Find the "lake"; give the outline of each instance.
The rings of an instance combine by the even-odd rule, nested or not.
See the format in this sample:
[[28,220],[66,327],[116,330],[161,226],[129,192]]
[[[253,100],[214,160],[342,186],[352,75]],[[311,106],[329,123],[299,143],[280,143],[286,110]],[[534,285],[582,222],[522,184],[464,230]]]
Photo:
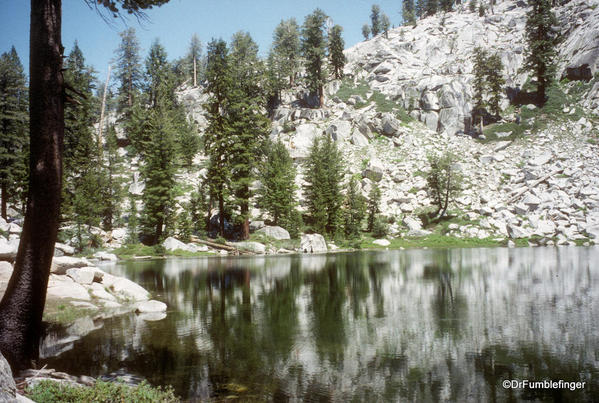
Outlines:
[[[165,319],[149,321],[132,313],[103,321],[94,330],[42,362],[50,367],[76,375],[109,376],[127,375],[144,378],[156,385],[171,384],[182,399],[219,401],[235,396],[244,401],[460,401],[540,400],[545,401],[591,401],[599,396],[599,247],[562,247],[552,248],[428,249],[262,257],[218,257],[127,262],[103,268],[138,282],[169,307]],[[503,388],[503,382],[511,380],[585,382],[583,389]]]

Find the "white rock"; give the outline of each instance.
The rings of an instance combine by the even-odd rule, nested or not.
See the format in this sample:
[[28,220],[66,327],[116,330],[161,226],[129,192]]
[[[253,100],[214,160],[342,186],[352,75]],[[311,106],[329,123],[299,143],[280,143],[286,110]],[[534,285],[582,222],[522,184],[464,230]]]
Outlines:
[[406,225],[410,231],[415,230],[420,230],[422,229],[422,225],[419,219],[410,216],[406,216],[403,220],[404,225]]
[[164,312],[167,310],[167,306],[165,303],[155,300],[146,301],[140,302],[136,304],[136,312],[141,313],[145,313]]
[[385,247],[390,245],[390,241],[389,241],[386,239],[377,239],[372,242],[372,243],[377,245]]
[[325,240],[323,236],[319,234],[302,234],[300,242],[300,253],[320,253],[327,252],[327,246]]
[[95,268],[91,267],[84,267],[80,268],[72,268],[66,270],[66,275],[73,279],[77,283],[81,284],[86,285],[92,284],[95,274]]
[[116,297],[108,292],[105,287],[104,285],[95,282],[93,283],[92,283],[90,287],[92,296],[99,299],[109,301],[116,301]]
[[150,296],[149,292],[139,285],[128,279],[107,274],[103,275],[102,284],[110,289],[113,294],[118,298],[136,301],[141,301],[148,300]]
[[168,237],[163,241],[162,245],[166,250],[171,251],[181,250],[182,251],[188,251],[188,246],[184,243],[172,237]]
[[90,301],[91,297],[88,291],[84,286],[73,281],[70,277],[51,275],[47,290],[47,298],[69,298],[79,300]]
[[248,241],[241,241],[243,242],[238,242],[233,245],[239,249],[247,250],[254,253],[259,254],[263,254],[266,252],[266,248],[264,244],[258,242]]
[[93,254],[94,257],[99,259],[103,261],[109,261],[114,262],[118,261],[118,257],[114,254],[102,251],[99,251]]
[[283,240],[290,239],[290,235],[288,231],[283,228],[279,226],[265,226],[257,231],[258,233],[262,233],[271,238],[279,240]]
[[52,261],[51,272],[55,274],[65,274],[68,269],[72,268],[89,267],[90,263],[87,259],[83,258],[79,258],[67,256],[63,256],[59,257],[54,257]]

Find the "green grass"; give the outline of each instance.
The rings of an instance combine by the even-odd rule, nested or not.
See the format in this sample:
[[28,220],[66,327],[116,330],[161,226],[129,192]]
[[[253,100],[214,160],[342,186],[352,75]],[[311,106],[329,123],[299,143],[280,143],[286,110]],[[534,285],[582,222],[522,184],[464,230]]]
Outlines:
[[[542,108],[528,109],[525,104],[521,109],[521,122],[519,125],[514,122],[492,124],[485,127],[483,131],[486,138],[481,142],[486,142],[512,140],[523,137],[525,131],[530,130],[532,134],[544,130],[550,125],[563,122],[571,122],[578,121],[584,114],[582,108],[577,105],[595,82],[599,80],[599,77],[594,77],[591,81],[587,82],[578,81],[573,83],[564,80],[551,86],[547,90],[547,94],[548,100]],[[511,132],[510,136],[502,138],[496,136],[496,132]],[[524,90],[533,91],[534,89],[532,85],[528,84],[523,87]],[[510,106],[504,113],[509,114],[514,111],[514,107]],[[575,110],[573,113],[563,111],[565,107]]]
[[120,258],[125,260],[132,259],[137,256],[141,256],[162,257],[167,256],[190,257],[210,256],[214,254],[210,252],[191,252],[182,250],[166,251],[161,245],[147,246],[140,243],[135,244],[126,244],[112,252]]
[[300,239],[278,240],[268,237],[262,233],[254,233],[250,235],[249,241],[264,243],[268,247],[273,247],[276,249],[281,249],[294,250],[299,248],[300,243]]
[[95,312],[95,311],[86,308],[76,307],[63,300],[47,299],[44,309],[43,316],[43,321],[50,323],[65,325],[69,324],[82,317],[87,316]]
[[45,380],[38,383],[33,387],[26,389],[26,394],[31,400],[41,403],[62,402],[73,403],[80,402],[84,403],[91,402],[120,402],[124,403],[145,402],[162,402],[167,403],[180,401],[178,397],[174,394],[172,387],[154,387],[145,382],[135,386],[129,386],[119,382],[109,382],[97,381],[93,387],[80,387],[62,384],[55,381]]
[[[408,248],[460,248],[483,247],[494,247],[505,246],[508,241],[502,240],[497,241],[495,237],[491,237],[482,239],[476,238],[461,238],[434,233],[425,237],[417,238],[401,238],[389,239],[390,244],[387,248],[391,249]],[[361,249],[380,249],[381,247],[372,243],[374,239],[370,238],[363,238],[361,245]]]

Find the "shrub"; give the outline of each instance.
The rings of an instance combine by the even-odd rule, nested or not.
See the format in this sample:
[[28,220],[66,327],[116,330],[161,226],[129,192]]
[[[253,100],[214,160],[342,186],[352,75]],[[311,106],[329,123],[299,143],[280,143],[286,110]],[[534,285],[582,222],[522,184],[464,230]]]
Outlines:
[[456,169],[457,157],[452,153],[447,151],[441,155],[429,154],[428,159],[430,166],[430,170],[426,177],[428,186],[427,191],[437,209],[432,216],[436,216],[438,219],[444,216],[450,203],[454,201],[459,195],[461,191],[461,184],[463,177],[460,171]]
[[33,387],[26,389],[26,393],[31,400],[41,403],[60,402],[74,403],[79,402],[122,402],[126,403],[143,402],[162,402],[167,403],[179,401],[171,387],[164,388],[151,386],[145,381],[138,385],[134,386],[130,386],[120,382],[107,382],[99,381],[92,387],[81,387],[62,384],[60,382],[45,380],[38,383]]
[[372,232],[372,236],[376,238],[381,238],[385,237],[388,233],[388,227],[381,217],[377,217],[374,221]]

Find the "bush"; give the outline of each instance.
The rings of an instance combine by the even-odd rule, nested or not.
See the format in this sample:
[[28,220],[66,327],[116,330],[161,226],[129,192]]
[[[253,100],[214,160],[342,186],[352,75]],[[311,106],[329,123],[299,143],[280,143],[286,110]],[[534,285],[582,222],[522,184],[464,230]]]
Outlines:
[[373,223],[372,236],[376,238],[381,238],[385,237],[388,233],[388,227],[386,223],[379,217],[377,217]]
[[128,403],[141,402],[162,402],[167,403],[179,401],[171,387],[164,388],[151,386],[145,381],[136,386],[129,386],[120,382],[107,382],[99,381],[92,387],[81,387],[62,384],[60,382],[46,380],[38,382],[34,387],[26,389],[26,393],[31,400],[41,403],[60,402],[74,403],[79,402],[124,402]]

